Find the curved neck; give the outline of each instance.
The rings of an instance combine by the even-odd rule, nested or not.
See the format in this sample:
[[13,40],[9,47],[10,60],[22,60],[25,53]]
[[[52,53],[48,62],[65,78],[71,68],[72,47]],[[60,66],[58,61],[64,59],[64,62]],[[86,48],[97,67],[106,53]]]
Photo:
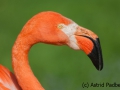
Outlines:
[[41,85],[37,79],[34,75],[29,65],[28,58],[28,52],[30,48],[34,43],[28,43],[26,42],[30,40],[26,39],[27,40],[20,38],[20,36],[19,36],[16,41],[13,47],[12,52],[12,63],[15,75],[17,79],[20,86],[21,86],[22,90],[44,90],[44,89]]

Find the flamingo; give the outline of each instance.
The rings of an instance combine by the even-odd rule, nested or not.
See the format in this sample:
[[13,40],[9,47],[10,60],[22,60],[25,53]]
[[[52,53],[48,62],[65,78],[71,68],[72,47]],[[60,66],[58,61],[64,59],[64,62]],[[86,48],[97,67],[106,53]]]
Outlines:
[[80,26],[76,23],[70,19],[56,12],[50,11],[44,11],[46,12],[41,12],[32,17],[24,26],[22,29],[15,42],[12,49],[12,65],[14,72],[14,74],[7,69],[7,68],[2,65],[0,65],[0,90],[44,90],[44,89],[40,83],[34,75],[29,65],[28,57],[28,53],[30,49],[34,44],[39,43],[43,43],[57,45],[66,45],[75,50],[83,50],[88,56],[91,60],[93,64],[96,68],[98,71],[102,70],[103,66],[102,52],[101,51],[100,43],[99,39],[97,35],[91,31],[85,28]]

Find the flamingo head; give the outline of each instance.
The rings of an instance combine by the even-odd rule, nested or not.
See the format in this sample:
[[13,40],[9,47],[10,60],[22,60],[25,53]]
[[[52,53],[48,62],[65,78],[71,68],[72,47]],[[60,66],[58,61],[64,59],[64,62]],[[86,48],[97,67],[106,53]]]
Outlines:
[[88,56],[91,60],[93,64],[96,68],[98,70],[102,70],[103,66],[103,62],[101,48],[99,39],[97,35],[91,31],[78,25],[74,22],[69,23],[71,24],[66,25],[62,23],[63,24],[59,24],[59,26],[62,32],[63,31],[65,33],[69,40],[68,39],[67,45],[73,49],[78,50],[83,50]]
[[[98,36],[96,34],[89,30],[80,26],[70,19],[67,18],[63,16],[62,15],[55,12],[47,11],[48,12],[43,12],[36,15],[29,20],[23,28],[23,29],[21,33],[22,37],[24,37],[29,36],[31,40],[32,41],[27,43],[32,43],[30,42],[35,41],[35,43],[40,42],[51,44],[60,45],[67,45],[73,49],[78,50],[83,50],[88,56],[89,57],[96,68],[96,69],[101,70],[102,70],[103,66],[102,54],[100,46],[100,42]],[[27,40],[25,41],[28,41],[28,37]]]

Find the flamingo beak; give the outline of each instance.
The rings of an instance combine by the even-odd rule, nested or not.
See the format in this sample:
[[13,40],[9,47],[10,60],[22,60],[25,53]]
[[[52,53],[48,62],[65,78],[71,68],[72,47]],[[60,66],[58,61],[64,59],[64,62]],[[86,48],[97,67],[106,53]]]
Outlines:
[[102,49],[101,51],[101,49],[100,42],[98,36],[91,31],[82,27],[78,27],[77,29],[77,33],[76,31],[75,35],[78,45],[80,48],[82,50],[86,53],[91,60],[93,64],[96,68],[98,70],[102,70],[103,66]]

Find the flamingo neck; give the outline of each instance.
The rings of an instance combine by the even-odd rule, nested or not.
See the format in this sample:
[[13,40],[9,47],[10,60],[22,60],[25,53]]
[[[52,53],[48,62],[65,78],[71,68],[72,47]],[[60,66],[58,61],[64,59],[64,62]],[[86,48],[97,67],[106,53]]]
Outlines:
[[32,41],[31,45],[29,42],[29,44],[26,42],[30,41],[28,39],[26,40],[19,37],[18,37],[13,47],[12,52],[12,63],[15,75],[17,79],[20,86],[21,86],[22,90],[44,90],[44,89],[41,85],[37,79],[34,75],[29,65],[28,58],[28,52],[31,47],[34,43]]

